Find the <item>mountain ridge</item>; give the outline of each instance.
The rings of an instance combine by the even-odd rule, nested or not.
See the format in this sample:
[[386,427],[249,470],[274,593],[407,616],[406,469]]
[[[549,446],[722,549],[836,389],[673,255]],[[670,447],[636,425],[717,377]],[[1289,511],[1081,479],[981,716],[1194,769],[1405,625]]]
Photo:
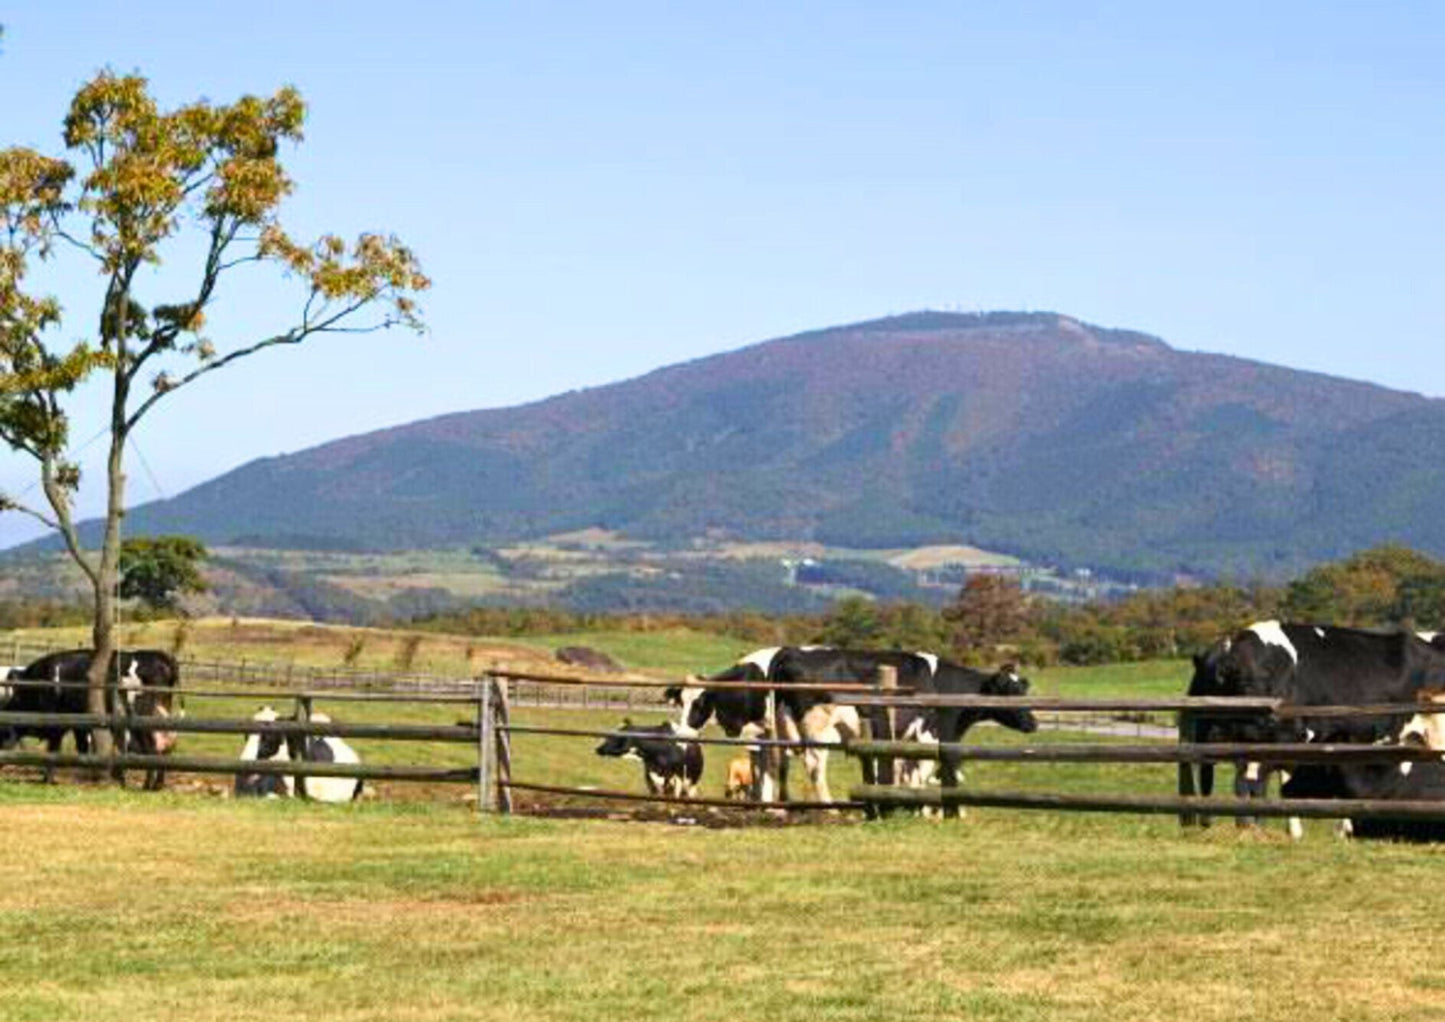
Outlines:
[[343,438],[287,455],[255,460],[180,495],[130,512],[130,531],[191,533],[214,542],[271,536],[390,549],[501,542],[595,526],[676,544],[703,535],[820,540],[837,546],[876,547],[963,541],[1050,563],[1160,572],[1276,574],[1386,539],[1445,554],[1445,530],[1429,514],[1445,497],[1445,476],[1417,454],[1445,441],[1445,402],[1372,384],[1217,354],[1182,351],[1145,332],[1099,327],[1056,313],[958,313],[922,311],[790,335],[518,406],[452,413]]

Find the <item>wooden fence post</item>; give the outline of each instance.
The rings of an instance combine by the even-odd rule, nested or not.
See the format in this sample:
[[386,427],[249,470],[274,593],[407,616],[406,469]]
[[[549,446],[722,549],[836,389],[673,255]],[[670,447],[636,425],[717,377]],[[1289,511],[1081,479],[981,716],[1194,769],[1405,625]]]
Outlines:
[[512,775],[510,733],[506,728],[510,725],[508,686],[506,678],[493,678],[492,683],[496,688],[493,698],[493,714],[495,737],[494,747],[496,766],[496,810],[505,815],[510,815],[513,809],[510,783]]
[[478,684],[477,720],[478,742],[477,750],[478,772],[478,789],[477,802],[479,812],[485,813],[493,811],[493,782],[491,771],[494,748],[494,721],[492,709],[492,689],[491,678],[487,675]]
[[[877,668],[876,686],[880,696],[895,696],[898,683],[898,675],[896,667],[883,665]],[[897,709],[891,705],[885,707],[882,717],[886,732],[882,741],[897,741]],[[892,757],[884,757],[881,762],[880,783],[890,785],[895,783],[896,773],[896,760]]]
[[[289,754],[294,762],[307,762],[308,735],[288,735],[286,740]],[[298,695],[295,700],[295,717],[296,722],[309,723],[312,717],[312,698]],[[304,800],[309,798],[307,786],[307,777],[303,775],[294,775],[293,780],[295,795]]]

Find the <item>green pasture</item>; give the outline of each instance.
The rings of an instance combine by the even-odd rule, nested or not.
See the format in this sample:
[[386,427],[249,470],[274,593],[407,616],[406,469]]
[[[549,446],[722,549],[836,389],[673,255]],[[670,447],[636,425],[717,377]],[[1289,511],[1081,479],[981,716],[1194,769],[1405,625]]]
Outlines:
[[[1173,819],[971,809],[961,821],[829,817],[810,825],[737,827],[738,813],[686,811],[699,825],[480,815],[467,786],[381,784],[374,796],[346,807],[226,798],[231,778],[177,776],[160,795],[88,785],[71,776],[48,788],[27,771],[0,771],[0,920],[0,1022],[64,1019],[244,1022],[284,1014],[359,1022],[457,1020],[830,1020],[959,1019],[1084,1022],[1271,1020],[1275,1022],[1434,1022],[1445,997],[1431,884],[1445,863],[1436,847],[1336,842],[1322,823],[1293,845],[1278,824],[1251,832],[1223,822],[1206,831],[1181,831]],[[1167,793],[1175,787],[1173,766],[969,764],[967,786],[1077,793]],[[641,792],[639,765],[595,756],[596,738],[515,735],[516,779]],[[1035,692],[1052,695],[1177,695],[1188,665],[1160,663],[1034,672]],[[446,724],[472,716],[470,706],[347,702],[321,697],[314,707],[340,721]],[[356,740],[352,742],[367,763],[472,765],[472,746]],[[515,723],[598,730],[616,727],[624,711],[514,707]],[[1050,730],[1026,736],[984,725],[968,736],[979,744],[1146,741]],[[247,717],[266,700],[186,697],[190,717]],[[184,735],[180,752],[234,758],[243,737]],[[729,749],[708,746],[703,795],[720,796]],[[858,767],[835,752],[829,775],[835,796],[845,797]],[[662,721],[670,710],[633,710],[637,723]],[[581,796],[541,800],[550,806],[589,804]],[[808,795],[795,759],[795,797]]]
[[8,853],[0,857],[0,1021],[75,1019],[228,1022],[294,1017],[361,1022],[456,1020],[812,1020],[1003,1019],[1024,1022],[1219,1022],[1242,1019],[1300,1022],[1434,1022],[1445,994],[1433,884],[1445,863],[1438,848],[1285,839],[1226,828],[1184,835],[1168,820],[977,811],[957,824],[920,820],[727,830],[598,821],[481,818],[460,806],[382,802],[334,807],[3,782],[0,815]]

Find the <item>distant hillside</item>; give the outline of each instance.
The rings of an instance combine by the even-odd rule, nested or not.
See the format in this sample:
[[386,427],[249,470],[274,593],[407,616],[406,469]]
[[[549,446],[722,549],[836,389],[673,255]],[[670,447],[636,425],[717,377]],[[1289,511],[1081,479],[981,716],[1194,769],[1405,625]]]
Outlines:
[[949,314],[926,312],[801,334],[519,407],[449,415],[249,464],[172,499],[136,509],[127,521],[130,532],[190,532],[213,542],[338,550],[424,548],[505,541],[597,526],[664,543],[701,535],[812,540],[853,548],[965,542],[1044,562],[1122,570],[1276,573],[1389,539],[1445,555],[1445,473],[1430,452],[1445,449],[1445,403],[1371,385],[1221,356],[1176,351],[1157,338],[1044,313]]

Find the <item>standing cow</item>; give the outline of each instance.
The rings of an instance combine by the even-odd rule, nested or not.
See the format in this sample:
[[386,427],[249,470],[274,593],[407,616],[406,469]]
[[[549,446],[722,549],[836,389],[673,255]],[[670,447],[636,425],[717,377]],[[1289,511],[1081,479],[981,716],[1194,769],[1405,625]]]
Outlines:
[[[1188,696],[1264,697],[1299,706],[1412,704],[1421,690],[1445,686],[1445,651],[1405,631],[1376,631],[1264,621],[1252,625],[1220,641],[1196,658]],[[1208,710],[1180,713],[1180,742],[1276,743],[1313,741],[1364,744],[1386,741],[1399,734],[1411,716],[1398,714],[1337,718],[1281,719],[1265,714],[1211,714]],[[1270,768],[1254,762],[1236,765],[1236,793],[1241,797],[1263,797],[1267,788]],[[1194,770],[1189,764],[1179,765],[1179,791],[1184,797],[1196,794]],[[1197,792],[1208,797],[1213,789],[1213,764],[1199,765]],[[1303,835],[1300,821],[1291,818],[1288,826],[1293,837]],[[1183,816],[1181,822],[1194,823],[1194,816]]]
[[[882,707],[867,707],[862,711],[835,703],[829,693],[798,686],[811,683],[873,684],[882,666],[896,669],[900,688],[923,694],[1023,696],[1029,685],[1010,667],[991,674],[953,664],[927,653],[838,649],[829,647],[785,647],[755,651],[728,670],[676,692],[678,701],[691,701],[686,723],[695,730],[714,717],[726,733],[735,737],[749,727],[757,731],[768,726],[766,691],[705,688],[708,680],[776,681],[778,715],[785,738],[832,742],[859,734],[863,718],[869,719],[875,734],[882,733],[887,712]],[[894,716],[899,733],[924,741],[958,742],[973,724],[988,719],[1019,731],[1032,732],[1038,724],[1029,710],[938,707],[925,709],[899,708]],[[821,800],[829,800],[826,776],[827,749],[811,749],[804,752],[806,767]],[[958,783],[960,757],[952,753],[940,762],[943,784],[952,787]],[[873,765],[863,760],[864,782],[874,782]],[[922,779],[926,770],[913,771],[913,778]],[[886,780],[892,763],[884,763]]]
[[[46,655],[10,675],[12,693],[6,711],[58,715],[82,715],[88,712],[88,672],[93,655],[91,650],[74,650]],[[174,658],[162,650],[123,651],[113,655],[105,704],[108,713],[120,713],[137,717],[170,718],[175,711],[174,700],[179,684],[179,668]],[[0,739],[0,746],[9,747],[28,736],[43,740],[50,754],[59,753],[66,731],[72,731],[77,753],[91,752],[91,728],[60,725],[13,725]],[[174,749],[176,734],[168,730],[120,729],[117,752],[164,756]],[[164,785],[165,771],[153,768],[146,771],[145,790],[157,790]],[[53,767],[44,768],[46,783],[53,781]]]

